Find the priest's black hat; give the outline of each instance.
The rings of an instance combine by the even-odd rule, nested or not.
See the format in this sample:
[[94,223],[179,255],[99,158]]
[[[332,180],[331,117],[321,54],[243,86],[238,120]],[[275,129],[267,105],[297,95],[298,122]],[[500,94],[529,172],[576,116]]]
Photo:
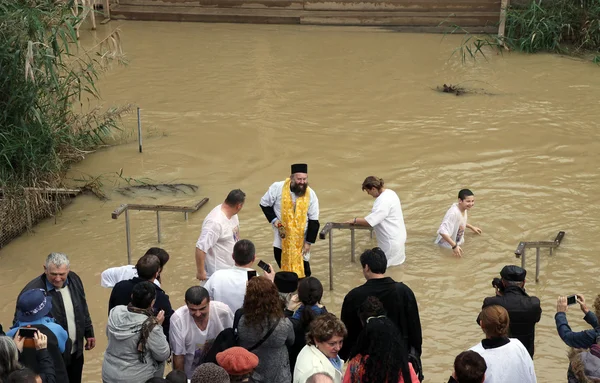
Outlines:
[[298,286],[298,279],[299,281],[298,275],[294,272],[280,271],[275,274],[274,283],[280,293],[291,293],[296,291]]
[[507,265],[501,270],[500,274],[502,278],[507,281],[524,282],[526,275],[526,270],[518,266],[514,265]]
[[295,164],[291,165],[291,174],[300,173],[307,173],[307,164],[297,163],[299,164]]

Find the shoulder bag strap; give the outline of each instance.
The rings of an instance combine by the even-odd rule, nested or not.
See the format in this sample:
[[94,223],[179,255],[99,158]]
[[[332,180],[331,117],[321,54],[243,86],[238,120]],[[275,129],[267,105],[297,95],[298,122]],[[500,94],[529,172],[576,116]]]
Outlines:
[[248,347],[248,351],[252,351],[261,346],[269,337],[274,331],[278,325],[281,319],[282,318],[278,318],[276,322],[271,327],[263,337],[253,346],[249,348]]

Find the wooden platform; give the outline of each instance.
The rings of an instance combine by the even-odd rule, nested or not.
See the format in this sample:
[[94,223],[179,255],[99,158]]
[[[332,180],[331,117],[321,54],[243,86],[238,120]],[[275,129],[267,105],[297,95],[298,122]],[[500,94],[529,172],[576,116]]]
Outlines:
[[471,32],[483,32],[492,33],[497,30],[500,12],[500,0],[395,0],[377,1],[323,0],[319,1],[309,0],[182,0],[119,0],[119,4],[111,4],[111,17],[117,19],[171,21],[279,24],[333,25],[386,26],[402,31],[423,32],[447,32],[457,25]]

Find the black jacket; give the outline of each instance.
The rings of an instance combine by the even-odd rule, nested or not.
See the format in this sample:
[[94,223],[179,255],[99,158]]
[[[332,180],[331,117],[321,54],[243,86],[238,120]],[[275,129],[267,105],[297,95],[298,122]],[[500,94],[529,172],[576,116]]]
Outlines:
[[[118,305],[128,305],[131,301],[131,296],[134,286],[139,283],[145,281],[137,276],[132,279],[118,282],[113,288],[109,300],[108,312]],[[164,310],[165,318],[162,327],[163,327],[163,331],[168,341],[169,337],[170,319],[174,311],[170,303],[169,297],[160,287],[156,286],[156,296],[155,303],[153,307],[156,315],[160,310]]]
[[[76,337],[73,347],[76,347],[75,358],[79,358],[83,354],[85,344],[83,338],[94,338],[94,331],[92,321],[89,312],[83,284],[79,276],[75,273],[70,271],[67,277],[68,282],[67,286],[70,292],[75,315]],[[19,295],[28,290],[33,289],[42,289],[46,291],[48,296],[52,297],[52,306],[51,315],[59,325],[61,325],[68,333],[68,325],[63,301],[62,294],[54,289],[48,291],[46,283],[47,279],[45,274],[43,274],[29,282]],[[16,310],[13,323],[16,324]]]
[[347,337],[339,354],[342,359],[347,359],[358,338],[363,327],[358,314],[360,306],[370,295],[379,299],[387,312],[387,316],[398,326],[405,341],[408,352],[412,346],[420,357],[422,350],[422,334],[417,302],[414,294],[410,288],[401,282],[396,282],[389,277],[378,279],[370,279],[363,285],[355,288],[346,295],[342,306],[341,319],[346,326],[348,333]]
[[499,305],[505,308],[508,312],[510,320],[509,332],[509,336],[520,340],[533,359],[534,351],[535,325],[540,319],[542,310],[540,305],[540,301],[537,297],[529,296],[521,287],[515,286],[507,286],[504,291],[502,296],[496,296],[485,298],[482,308],[493,305]]
[[[63,355],[60,351],[57,337],[46,325],[36,324],[35,327],[40,332],[47,336],[47,348],[39,351],[34,348],[24,348],[19,355],[19,360],[22,365],[31,369],[42,377],[43,383],[58,382],[68,382],[69,380]],[[65,356],[70,356],[70,342],[68,339],[65,351]]]

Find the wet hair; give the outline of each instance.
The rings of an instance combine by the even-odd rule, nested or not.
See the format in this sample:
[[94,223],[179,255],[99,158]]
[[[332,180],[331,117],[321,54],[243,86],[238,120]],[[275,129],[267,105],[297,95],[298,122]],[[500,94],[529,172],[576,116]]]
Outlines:
[[45,264],[46,268],[47,268],[51,265],[58,267],[65,265],[66,265],[68,269],[70,266],[70,262],[68,256],[62,253],[53,253],[55,252],[51,253],[47,256]]
[[360,362],[364,367],[364,374],[362,375],[361,382],[365,383],[398,382],[401,374],[405,382],[411,382],[410,371],[408,364],[408,354],[401,335],[396,325],[388,317],[372,317],[367,320],[364,329],[360,334],[349,356],[349,360],[360,354],[361,359]]
[[233,258],[236,264],[241,266],[246,265],[254,261],[256,252],[254,244],[250,240],[242,239],[235,243],[233,250]]
[[230,191],[224,202],[228,205],[232,207],[234,207],[239,204],[244,204],[246,195],[242,190],[238,189],[233,189],[235,190]]
[[332,376],[325,372],[319,372],[310,376],[306,381],[306,383],[317,383],[319,377],[328,379],[333,383],[334,381]]
[[364,191],[368,189],[376,188],[379,192],[384,186],[384,180],[375,176],[369,176],[363,181],[362,186],[362,190]]
[[360,305],[358,313],[360,320],[364,327],[367,322],[367,319],[371,317],[376,317],[388,314],[387,313],[381,301],[376,297],[372,296],[368,296],[366,300]]
[[347,334],[347,330],[343,322],[331,313],[326,313],[319,316],[312,321],[308,332],[306,336],[306,342],[310,345],[314,345],[318,342],[325,342],[330,340],[334,336],[339,336],[345,338]]
[[485,360],[479,353],[470,350],[462,352],[455,358],[454,365],[454,371],[456,376],[456,380],[460,383],[482,383],[484,378],[487,367]]
[[138,273],[138,277],[144,280],[149,280],[155,277],[159,271],[161,266],[160,265],[160,261],[157,255],[150,254],[146,254],[139,259],[135,267],[136,267]]
[[206,299],[210,303],[210,297],[208,291],[204,287],[200,286],[191,286],[185,293],[185,300],[186,304],[199,305]]
[[22,367],[18,360],[18,351],[13,339],[7,336],[0,336],[0,378],[3,376],[8,376],[12,372],[16,370],[21,369]]
[[136,284],[133,288],[132,293],[131,302],[133,306],[142,309],[148,309],[151,305],[156,296],[156,290],[155,285],[151,282],[147,281],[143,281]]
[[167,374],[165,378],[165,382],[174,383],[187,383],[187,377],[185,373],[185,372],[178,370],[173,370],[168,374]]
[[458,198],[461,200],[465,200],[466,198],[470,196],[474,196],[474,194],[471,190],[467,189],[461,189],[458,194]]
[[38,375],[32,370],[28,368],[21,368],[23,369],[16,370],[9,374],[5,382],[8,383],[37,383],[37,379],[36,379]]
[[320,281],[314,277],[307,277],[300,281],[298,288],[298,298],[305,307],[300,318],[300,322],[303,328],[307,328],[314,318],[317,316],[311,308],[305,306],[313,306],[321,302],[323,294],[323,287]]
[[145,255],[154,255],[158,257],[160,263],[160,267],[162,270],[168,261],[169,261],[170,257],[168,253],[163,249],[158,247],[150,247],[152,248],[148,249]]
[[258,276],[249,280],[247,285],[245,298],[243,304],[244,318],[245,324],[251,327],[258,327],[267,322],[280,318],[284,318],[283,306],[277,288],[273,282],[263,276]]
[[481,325],[485,334],[489,338],[505,337],[508,335],[509,325],[509,316],[507,311],[504,307],[497,305],[494,305],[483,308],[480,314]]
[[378,247],[374,247],[376,248],[366,250],[360,255],[360,260],[363,270],[366,265],[368,265],[371,271],[376,274],[385,274],[387,267],[387,259],[385,253]]

